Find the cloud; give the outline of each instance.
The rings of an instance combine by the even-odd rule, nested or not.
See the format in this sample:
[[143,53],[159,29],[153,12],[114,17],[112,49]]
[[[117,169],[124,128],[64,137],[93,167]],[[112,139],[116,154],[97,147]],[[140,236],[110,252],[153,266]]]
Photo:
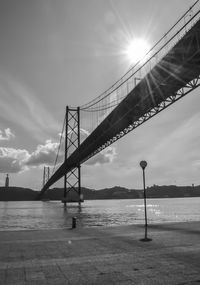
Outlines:
[[25,169],[25,165],[24,163],[29,156],[29,154],[27,150],[18,149],[2,147],[0,149],[0,172],[3,173],[17,173],[22,171]]
[[90,133],[88,133],[90,132],[82,128],[80,129],[80,133],[83,138],[84,139],[89,136]]
[[[31,153],[28,158],[26,162],[27,167],[28,166],[36,166],[45,165],[54,166],[58,150],[59,145],[60,144],[56,142],[52,142],[52,140],[46,140],[45,144],[41,144],[37,146],[36,150]],[[96,162],[102,163],[106,163],[112,160],[112,155],[111,150],[107,150],[107,151],[99,155],[97,155],[98,157],[95,163],[98,163]],[[59,153],[56,164],[58,164],[64,161],[64,151],[65,153],[64,146],[64,138],[65,136],[63,134],[63,139],[60,146]],[[88,136],[89,132],[81,128],[80,132],[81,140],[85,140]],[[73,150],[74,152],[74,147],[71,148],[73,149],[69,149],[69,155]],[[69,136],[71,133],[71,131],[69,131]],[[61,136],[60,132],[58,136]],[[94,164],[94,163],[90,163],[90,164]]]
[[96,165],[103,164],[112,163],[117,154],[116,152],[116,148],[112,146],[112,147],[110,146],[108,147],[87,161],[86,162],[85,164],[90,165]]
[[6,140],[7,141],[15,137],[15,135],[11,132],[10,128],[6,128],[4,131],[0,130],[0,141]]
[[[84,163],[87,165],[93,165],[104,164],[113,162],[113,161],[117,154],[116,151],[116,147],[112,146],[110,146],[105,149],[91,158]],[[80,131],[81,141],[84,141],[90,134],[90,132],[84,129],[81,129]]]
[[[46,164],[44,165],[54,166],[55,161],[57,154],[59,143],[55,142],[50,141],[52,140],[47,140],[44,145],[41,144],[37,146],[36,150],[30,154],[28,160],[27,158],[26,165],[29,166],[38,166]],[[104,150],[90,159],[85,163],[88,165],[94,165],[110,163],[113,161],[116,155],[116,148],[114,147],[109,146]],[[57,163],[58,164],[64,161],[64,141],[61,142]],[[81,136],[82,140],[86,139],[88,137],[89,133],[89,132],[83,129],[81,129]],[[74,152],[74,147],[73,150]]]
[[[47,140],[44,145],[41,144],[37,146],[36,150],[29,155],[29,157],[26,162],[26,165],[31,166],[36,166],[43,165],[43,164],[51,166],[54,165],[56,157],[59,144],[56,142],[52,142],[51,140]],[[59,154],[57,162],[58,163],[62,161],[64,156],[64,154],[62,148]]]
[[[59,142],[54,142],[50,139],[46,140],[44,144],[39,144],[33,152],[31,153],[24,149],[19,149],[4,147],[0,147],[0,173],[18,173],[32,167],[37,167],[45,165],[51,166],[57,165],[58,165],[64,161],[64,145],[63,141],[61,143],[58,156],[57,155],[59,146]],[[86,162],[87,165],[95,165],[111,163],[114,159],[116,155],[116,151],[115,147],[110,146]],[[8,129],[7,129],[2,137],[8,138],[12,136],[12,132]],[[82,129],[81,132],[81,137],[86,138],[89,134],[88,132]],[[57,161],[55,160],[57,156]]]
[[[44,165],[48,165],[50,166],[54,165],[57,153],[58,147],[58,143],[47,140],[43,145],[41,144],[37,146],[36,150],[31,153],[24,149],[19,149],[4,147],[0,147],[0,172],[3,173],[18,173],[32,167]],[[61,149],[57,160],[57,164],[61,162],[62,162],[64,155],[63,149]],[[7,132],[7,137],[10,133],[11,132]]]

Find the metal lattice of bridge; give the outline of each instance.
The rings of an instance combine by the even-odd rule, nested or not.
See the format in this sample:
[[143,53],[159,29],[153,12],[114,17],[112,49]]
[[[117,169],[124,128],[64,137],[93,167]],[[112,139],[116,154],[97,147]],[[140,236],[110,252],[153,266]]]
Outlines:
[[[200,6],[198,0],[194,4],[150,50],[143,59],[138,62],[121,78],[107,90],[102,94],[88,103],[76,109],[80,116],[79,135],[80,138],[78,146],[73,149],[73,142],[71,145],[73,150],[69,152],[64,161],[45,184],[40,193],[42,195],[50,186],[68,173],[79,167],[84,162],[98,153],[157,114],[189,93],[200,85]],[[72,131],[68,131],[65,136],[72,137]],[[70,121],[67,125],[70,126]]]

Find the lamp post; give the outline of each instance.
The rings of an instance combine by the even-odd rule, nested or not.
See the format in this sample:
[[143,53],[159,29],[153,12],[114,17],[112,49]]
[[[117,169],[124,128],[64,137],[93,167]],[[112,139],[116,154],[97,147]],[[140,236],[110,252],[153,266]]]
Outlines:
[[147,235],[147,229],[148,225],[147,218],[146,200],[146,194],[145,179],[145,169],[147,165],[147,162],[146,161],[142,161],[141,160],[140,165],[143,171],[143,181],[144,193],[143,191],[144,195],[144,203],[145,219],[145,237],[142,239],[140,240],[146,242],[148,241],[150,241],[153,239],[148,238]]

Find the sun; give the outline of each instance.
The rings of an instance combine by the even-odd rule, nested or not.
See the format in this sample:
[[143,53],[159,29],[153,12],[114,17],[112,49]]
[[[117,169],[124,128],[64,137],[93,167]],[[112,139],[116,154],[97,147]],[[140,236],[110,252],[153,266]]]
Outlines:
[[133,40],[132,40],[128,43],[127,48],[125,52],[125,55],[126,53],[128,59],[131,64],[136,63],[139,61],[144,60],[147,53],[150,49],[150,47],[147,41],[143,39],[135,39]]

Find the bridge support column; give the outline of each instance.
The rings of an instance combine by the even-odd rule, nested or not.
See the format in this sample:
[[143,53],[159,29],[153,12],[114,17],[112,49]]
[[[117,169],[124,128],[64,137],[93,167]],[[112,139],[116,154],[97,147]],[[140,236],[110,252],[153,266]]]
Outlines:
[[[79,148],[80,144],[80,108],[69,108],[67,105],[66,110],[66,115],[65,138],[65,162],[71,154],[72,153],[77,149]],[[82,200],[83,202],[83,197],[81,193],[81,167],[79,162],[71,171],[64,175],[64,196],[62,201],[65,205],[66,207],[67,202],[78,202],[78,203],[80,207]]]
[[46,184],[50,177],[50,168],[51,167],[47,166],[48,167],[44,166],[43,173],[43,188],[45,184]]

